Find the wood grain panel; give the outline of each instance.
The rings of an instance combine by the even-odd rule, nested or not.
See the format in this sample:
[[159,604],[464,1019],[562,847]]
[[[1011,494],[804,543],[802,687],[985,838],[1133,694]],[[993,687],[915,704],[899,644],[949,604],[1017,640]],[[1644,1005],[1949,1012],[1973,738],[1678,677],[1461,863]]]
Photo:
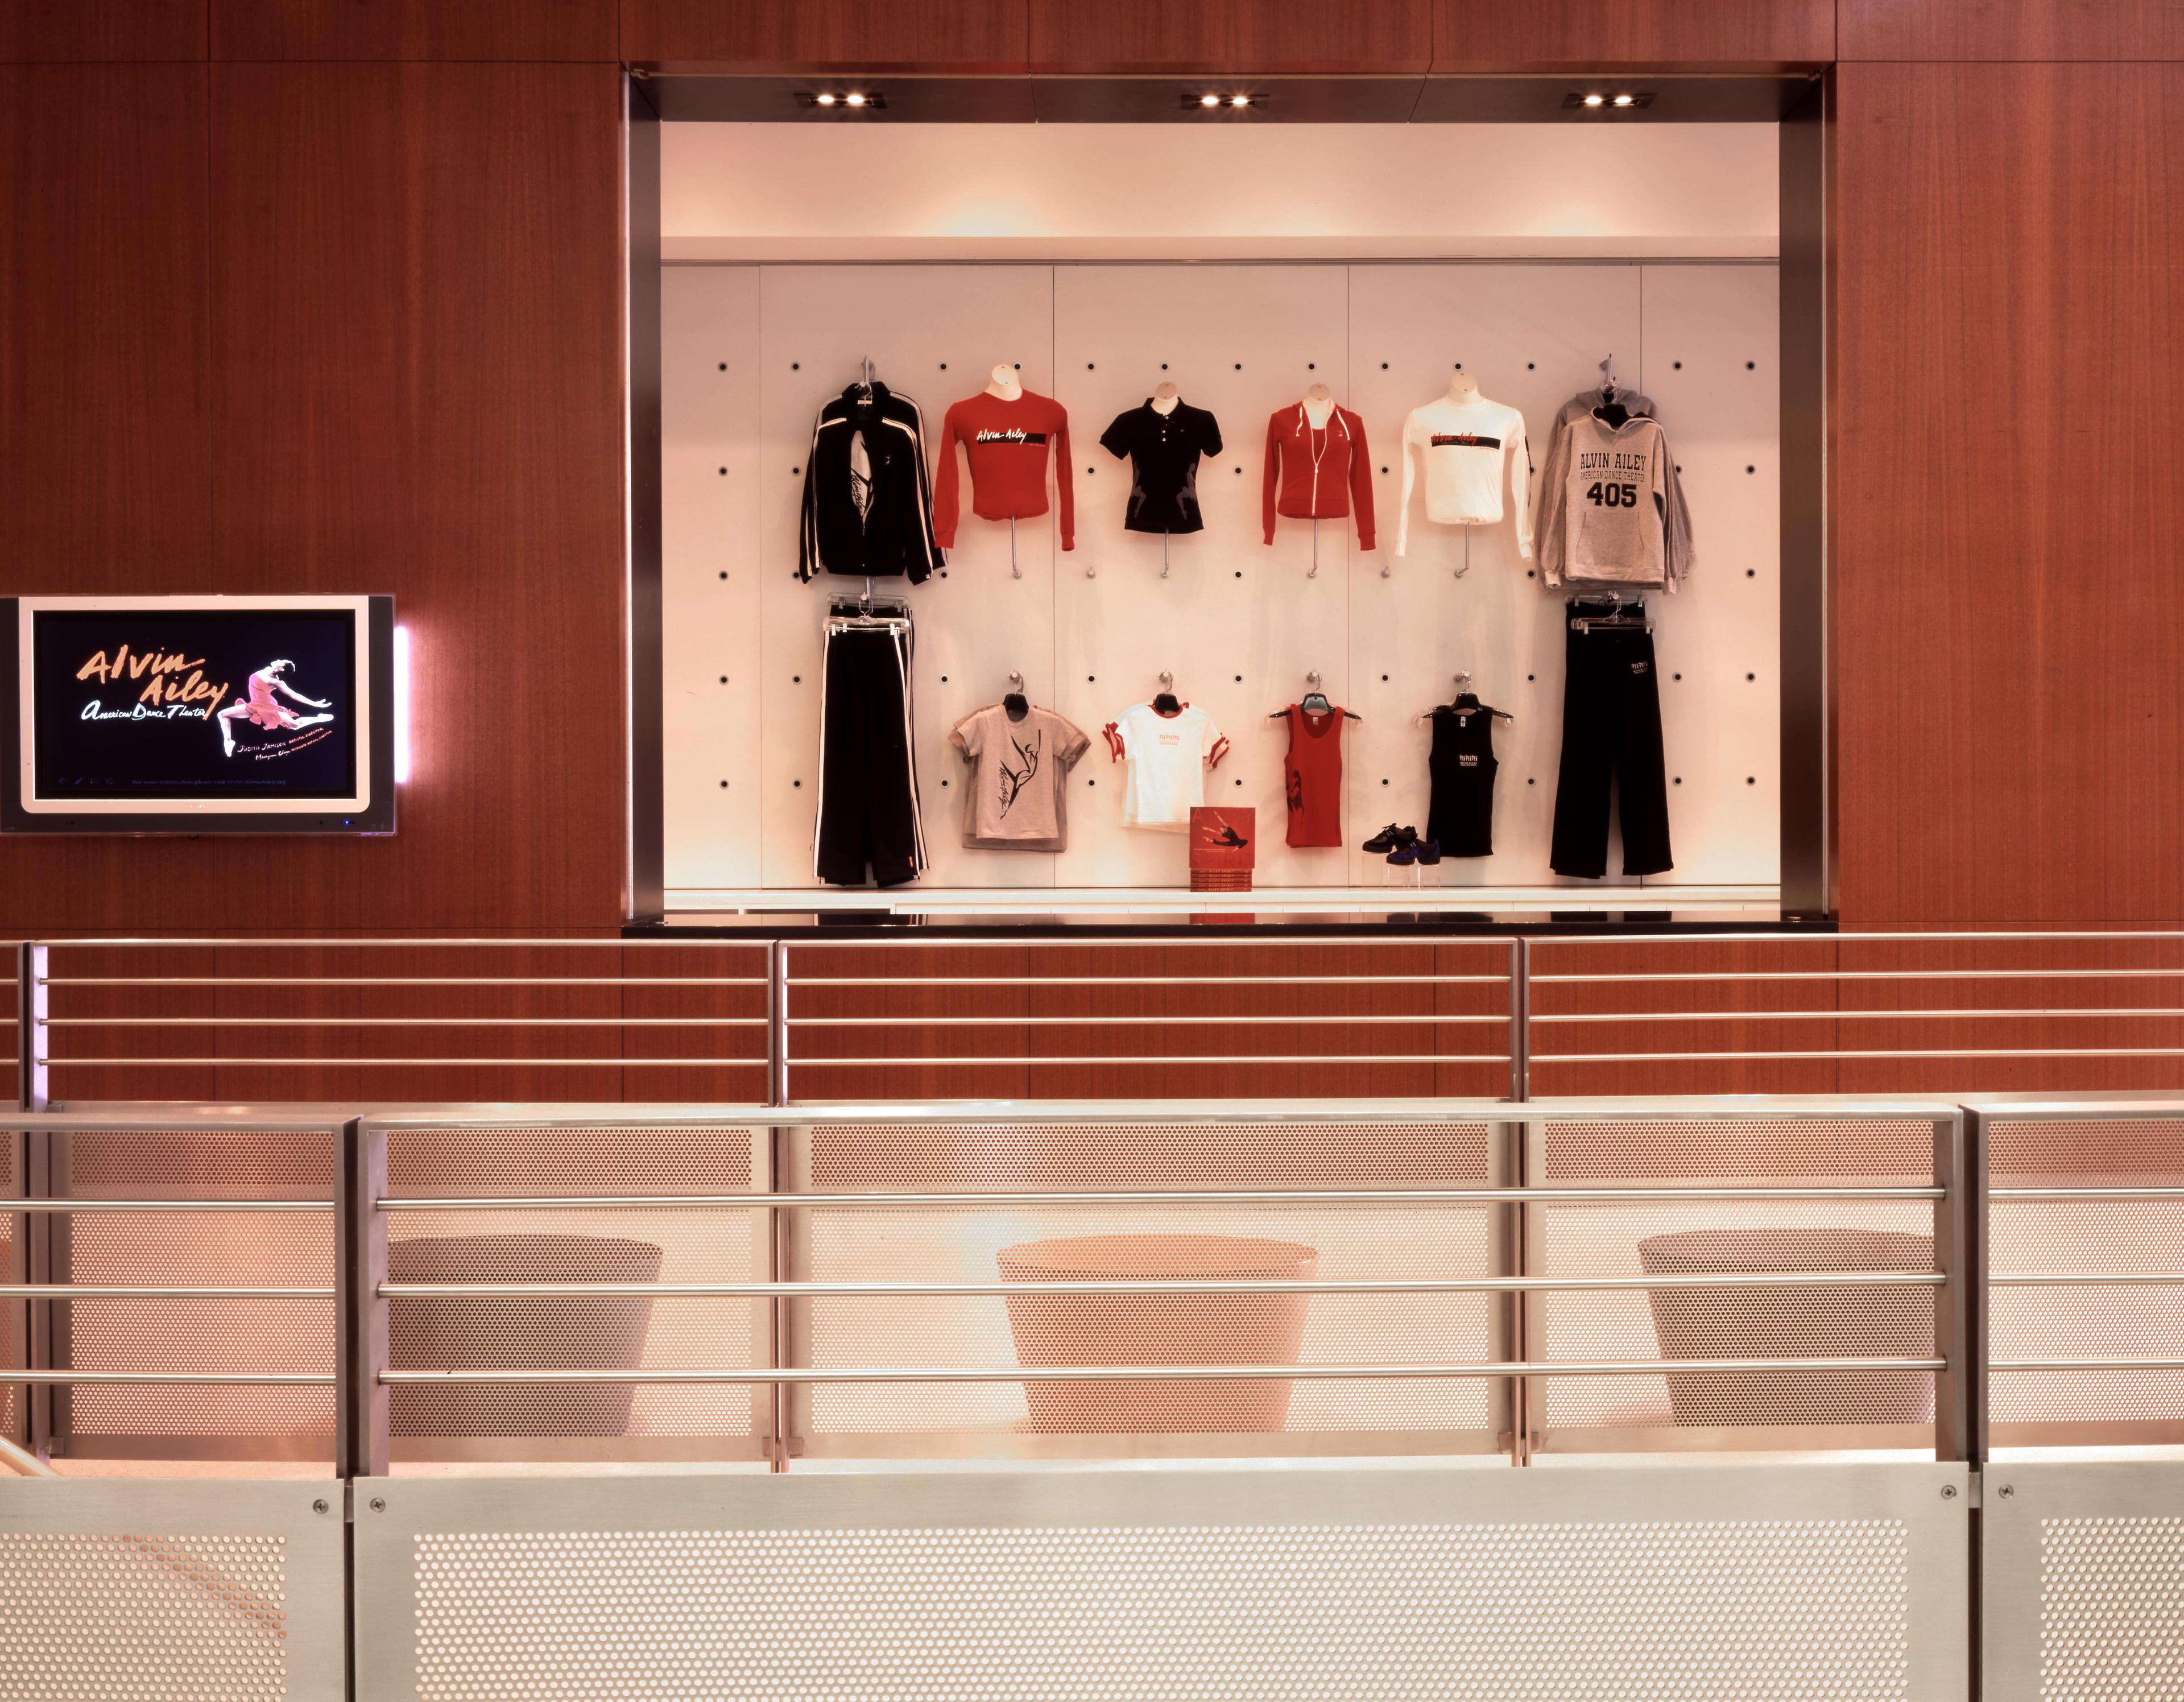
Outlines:
[[[86,371],[95,417],[119,464],[150,469],[106,500],[34,495],[25,511],[38,531],[9,552],[11,589],[65,561],[71,590],[392,593],[415,641],[415,768],[392,839],[246,844],[203,840],[10,840],[0,844],[0,912],[25,931],[291,931],[610,926],[621,913],[620,643],[621,605],[616,74],[608,67],[215,67],[212,158],[214,542],[205,541],[203,237],[168,235],[164,219],[202,228],[203,74],[174,122],[55,171],[83,193],[58,195],[49,176],[20,227],[107,193],[127,216],[75,220],[53,243],[92,245],[8,317],[111,343]],[[85,388],[55,372],[15,416],[64,444],[81,440]],[[142,107],[78,100],[78,123],[130,124]]]
[[2170,0],[1841,0],[1838,24],[1841,58],[1846,60],[2003,61],[2160,60],[2184,59],[2184,11]]
[[[1605,943],[1535,940],[1531,945],[1532,1097],[1834,1092],[1838,1086],[1832,1058],[1769,1058],[1755,1055],[1771,1052],[1831,1052],[1839,1044],[1839,1025],[1829,1015],[1768,1021],[1767,1013],[1834,1012],[1837,997],[1832,979],[1741,980],[1735,977],[1761,974],[1831,975],[1837,959],[1831,935],[1769,942],[1718,942],[1701,938]],[[1646,1059],[1644,1054],[1745,1053],[1745,1057]],[[1728,1021],[1658,1019],[1679,1013],[1735,1017]],[[1621,980],[1603,978],[1635,975],[1705,979]],[[1626,1013],[1635,1020],[1552,1020],[1555,1018],[1613,1018]]]
[[1107,0],[1100,5],[1077,4],[1077,0],[1029,0],[1030,57],[1034,71],[1127,73],[1162,71],[1383,72],[1424,71],[1433,58],[1433,15],[1429,0],[1377,0],[1371,5],[1268,5],[1256,0],[1205,0],[1184,7],[1162,0]]
[[206,0],[0,0],[0,63],[203,60],[207,54],[208,31]]
[[[1027,944],[1024,947],[803,946],[791,947],[791,1097],[800,1101],[849,1098],[1113,1098],[1403,1096],[1500,1097],[1507,1091],[1505,949],[1399,940],[1369,946],[1240,938],[1231,950],[1200,944]],[[1430,977],[1468,974],[1496,976],[1491,983],[1451,983]],[[1045,985],[1050,978],[1095,977],[1113,985]],[[827,1057],[887,1058],[887,1063],[827,1066]],[[843,978],[883,979],[872,987],[822,985]],[[1451,1062],[1373,1060],[1394,1053]],[[1485,1023],[1435,1021],[1434,1018],[1476,1015]],[[981,1064],[939,1062],[975,1057],[999,1061]],[[1104,1019],[1028,1023],[1026,1018]],[[1188,977],[1230,978],[1212,986]],[[973,978],[978,985],[932,985]],[[1479,1053],[1490,1063],[1456,1061]]]
[[[202,66],[0,67],[0,587],[10,593],[106,590],[127,583],[148,590],[203,586],[209,554],[209,264],[206,233],[207,83]],[[0,886],[13,886],[4,854],[0,851]]]
[[2184,348],[2184,248],[2169,187],[2184,168],[2184,67],[1852,65],[1839,72],[1836,358],[1830,463],[1841,907],[1846,920],[1873,924],[2140,922],[2184,917],[2184,600],[2175,594],[2174,546],[2184,514],[2173,377]]
[[1434,69],[1443,72],[1639,69],[1757,71],[1825,64],[1835,59],[1835,7],[1829,0],[1436,0],[1434,16]]
[[[1843,1021],[1846,1050],[1921,1055],[1845,1060],[1842,1091],[1869,1093],[2092,1092],[2110,1090],[2175,1091],[2184,1080],[2184,940],[1865,942],[1844,935],[1842,1010],[1918,1013],[1898,1020],[1881,1017]],[[2036,1053],[2088,1053],[2137,1052],[2140,1056],[2032,1056]],[[2027,1013],[2014,1015],[1942,1015],[1945,1013]]]
[[621,0],[621,51],[628,62],[757,69],[836,68],[851,71],[915,69],[1000,72],[1023,69],[1027,41],[1024,0],[900,0],[892,5],[872,5],[862,0]]
[[617,58],[619,30],[616,0],[211,0],[211,53],[215,59],[346,60],[350,59],[538,61],[570,60],[612,61]]

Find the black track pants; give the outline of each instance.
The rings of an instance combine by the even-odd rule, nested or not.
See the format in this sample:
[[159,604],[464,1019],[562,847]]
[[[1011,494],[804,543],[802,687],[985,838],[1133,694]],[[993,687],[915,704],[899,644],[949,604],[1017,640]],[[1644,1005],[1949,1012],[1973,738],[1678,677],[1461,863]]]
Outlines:
[[[1605,876],[1611,781],[1618,788],[1624,875],[1653,875],[1672,868],[1658,689],[1652,634],[1641,628],[1568,630],[1563,733],[1550,865],[1560,875],[1596,879]],[[1610,613],[1610,605],[1573,599],[1568,606],[1571,619]]]
[[886,887],[911,880],[927,865],[914,759],[909,635],[878,628],[833,633],[826,642],[822,688],[822,727],[815,869],[821,880],[838,885],[864,885],[868,863],[876,884]]

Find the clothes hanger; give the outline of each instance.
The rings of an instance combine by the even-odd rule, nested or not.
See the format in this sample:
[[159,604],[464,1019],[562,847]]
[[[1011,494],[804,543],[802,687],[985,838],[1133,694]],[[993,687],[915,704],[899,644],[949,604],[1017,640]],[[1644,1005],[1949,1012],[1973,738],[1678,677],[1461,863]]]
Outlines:
[[1603,616],[1572,617],[1569,622],[1571,629],[1585,634],[1595,629],[1653,631],[1653,623],[1647,613],[1642,595],[1626,601],[1620,592],[1611,592],[1571,599],[1566,606],[1574,607],[1581,602],[1598,602],[1604,600],[1611,605],[1611,612]]
[[1005,711],[1011,720],[1020,721],[1028,715],[1029,706],[1024,689],[1024,677],[1021,672],[1011,670],[1007,676],[1011,689],[1003,697],[1002,705]]
[[1483,703],[1473,689],[1473,677],[1468,670],[1457,672],[1453,677],[1457,689],[1456,695],[1447,708],[1461,716],[1474,711],[1485,713],[1513,726],[1516,719],[1513,715]]
[[1162,689],[1152,699],[1151,706],[1156,713],[1172,716],[1178,713],[1182,706],[1173,692],[1173,677],[1171,672],[1162,671],[1158,677]]
[[1593,416],[1618,430],[1630,417],[1628,410],[1617,399],[1618,393],[1613,369],[1612,351],[1600,365],[1605,376],[1601,388],[1602,403],[1592,410]]
[[[1334,707],[1321,689],[1322,676],[1316,669],[1306,675],[1307,692],[1296,706],[1307,713],[1331,713]],[[1290,710],[1287,706],[1269,713],[1268,719],[1286,718]],[[1345,719],[1362,723],[1362,717],[1346,709],[1341,711]]]

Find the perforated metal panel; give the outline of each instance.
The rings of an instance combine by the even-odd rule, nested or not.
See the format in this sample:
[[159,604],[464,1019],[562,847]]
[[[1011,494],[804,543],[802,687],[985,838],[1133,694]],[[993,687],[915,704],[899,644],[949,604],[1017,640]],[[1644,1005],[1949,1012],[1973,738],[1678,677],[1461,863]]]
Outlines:
[[[57,1276],[75,1283],[332,1287],[335,1280],[332,1214],[87,1213],[55,1219]],[[332,1371],[335,1308],[332,1300],[75,1300],[58,1308],[70,1365],[86,1370]],[[74,1198],[328,1200],[333,1191],[333,1145],[327,1133],[190,1130],[75,1134],[54,1139],[58,1190]],[[75,1443],[123,1447],[158,1456],[166,1439],[236,1438],[239,1448],[332,1454],[333,1400],[329,1388],[124,1387],[78,1387],[65,1394],[66,1430]]]
[[[1989,1260],[1993,1276],[2175,1272],[2184,1266],[2184,1200],[2015,1201],[2000,1198],[1989,1209]],[[2139,1284],[2126,1286],[1994,1287],[1990,1293],[1990,1353],[1995,1359],[2184,1358],[2184,1284]],[[2184,1372],[2081,1370],[1997,1373],[1991,1380],[1991,1420],[1997,1440],[2098,1441],[2103,1429],[2117,1440],[2139,1436],[2184,1441]],[[2184,1120],[2050,1121],[2008,1120],[1990,1124],[1989,1178],[1995,1187],[2175,1186],[2184,1183]]]
[[1942,1498],[1947,1468],[1897,1467],[1902,1477],[1822,1472],[1788,1487],[1755,1472],[1095,1470],[1034,1476],[994,1472],[596,1486],[394,1482],[384,1515],[358,1515],[359,1696],[367,1699],[823,1697],[845,1702],[1142,1699],[1558,1699],[1562,1701],[1924,1702],[1963,1694],[1964,1497]]
[[[766,1280],[770,1230],[764,1209],[594,1209],[389,1213],[390,1274],[395,1280],[622,1280],[724,1282]],[[398,1299],[390,1305],[391,1362],[398,1368],[438,1369],[495,1365],[676,1368],[762,1365],[771,1348],[771,1308],[766,1303],[726,1298],[621,1300],[474,1298]],[[762,1187],[766,1164],[759,1132],[743,1126],[656,1129],[399,1130],[388,1137],[389,1196],[463,1197],[725,1194]],[[393,1403],[393,1435],[415,1441],[397,1450],[418,1458],[465,1452],[440,1442],[480,1437],[733,1437],[738,1451],[755,1447],[771,1392],[739,1386],[592,1385],[398,1390]]]
[[[34,1482],[0,1480],[0,1702],[330,1702],[342,1694],[343,1598],[342,1529],[338,1486],[305,1484]],[[326,1502],[327,1514],[312,1513],[313,1500]]]
[[[1545,1277],[1790,1271],[1933,1271],[1934,1211],[1927,1201],[1822,1200],[1540,1204],[1527,1208],[1530,1271]],[[1922,1287],[1814,1287],[1534,1294],[1528,1301],[1532,1355],[1555,1360],[1933,1357],[1935,1291]],[[1925,1121],[1833,1122],[1756,1119],[1535,1126],[1531,1165],[1546,1186],[1927,1186],[1933,1181],[1934,1124]],[[1533,1380],[1534,1422],[1550,1448],[1616,1445],[1602,1432],[1825,1427],[1836,1434],[1825,1445],[1899,1444],[1933,1419],[1934,1379],[1929,1371],[1749,1372]]]
[[2000,1458],[1986,1471],[1983,1613],[1986,1702],[2164,1702],[2184,1694],[2184,1463],[2171,1459],[2079,1465],[2021,1464]]
[[[791,1352],[813,1366],[1240,1362],[1245,1342],[1278,1345],[1306,1363],[1445,1363],[1502,1358],[1502,1302],[1487,1294],[1318,1295],[1284,1298],[1279,1319],[1265,1297],[1084,1298],[1067,1303],[976,1297],[829,1297],[791,1306]],[[1351,1125],[844,1126],[813,1130],[799,1168],[814,1190],[963,1192],[1298,1189],[1340,1186],[1467,1186],[1496,1180],[1494,1125],[1478,1124]],[[812,1209],[794,1214],[791,1275],[820,1281],[998,1281],[1007,1276],[1008,1250],[1061,1238],[1134,1238],[1145,1251],[1141,1268],[1114,1264],[1112,1276],[1189,1275],[1164,1264],[1157,1245],[1197,1236],[1309,1249],[1310,1268],[1259,1270],[1261,1276],[1443,1279],[1495,1275],[1496,1207],[1284,1206]],[[794,1395],[799,1433],[815,1451],[855,1452],[888,1437],[971,1433],[1035,1437],[1129,1431],[1186,1434],[1474,1432],[1483,1447],[1495,1432],[1501,1387],[1490,1380],[1312,1380],[1299,1381],[1253,1417],[1240,1411],[1238,1390],[1206,1384],[1123,1385],[1104,1403],[1084,1387],[1033,1401],[1018,1384],[820,1385]]]

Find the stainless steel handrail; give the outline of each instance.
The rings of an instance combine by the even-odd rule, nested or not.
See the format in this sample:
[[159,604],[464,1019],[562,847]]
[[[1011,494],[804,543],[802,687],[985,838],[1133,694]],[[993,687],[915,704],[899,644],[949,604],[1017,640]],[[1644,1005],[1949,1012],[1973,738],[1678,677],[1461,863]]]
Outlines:
[[[63,1300],[170,1298],[211,1299],[336,1299],[338,1292],[334,1286],[167,1285],[17,1283],[0,1285],[0,1297]],[[0,1370],[0,1381],[7,1381],[7,1373]]]
[[82,1197],[0,1198],[0,1211],[31,1214],[126,1213],[333,1213],[337,1203],[330,1199],[111,1199]]
[[1332,1205],[1500,1204],[1529,1203],[1562,1204],[1652,1202],[1712,1202],[1758,1200],[1940,1200],[1947,1190],[1925,1186],[1808,1187],[1395,1188],[1196,1191],[945,1192],[788,1192],[685,1196],[382,1197],[375,1203],[380,1211],[479,1211],[572,1208],[883,1209],[954,1208],[1220,1206],[1323,1207]]
[[1269,1364],[1090,1366],[937,1366],[821,1368],[635,1368],[383,1370],[377,1376],[382,1385],[666,1383],[792,1384],[927,1382],[1177,1381],[1293,1379],[1362,1381],[1659,1375],[1665,1372],[1946,1370],[1946,1359],[1890,1358],[1704,1359],[1588,1362],[1518,1361],[1374,1364],[1324,1364],[1308,1361]]
[[[388,1298],[549,1296],[651,1296],[668,1297],[1011,1297],[1288,1293],[1387,1294],[1631,1292],[1690,1289],[1936,1287],[1947,1285],[1946,1272],[1823,1272],[1686,1274],[1586,1278],[1346,1279],[1041,1279],[1001,1282],[790,1281],[775,1282],[658,1282],[598,1281],[388,1281],[378,1285],[377,1293]],[[38,1292],[66,1294],[88,1291],[60,1289]]]

